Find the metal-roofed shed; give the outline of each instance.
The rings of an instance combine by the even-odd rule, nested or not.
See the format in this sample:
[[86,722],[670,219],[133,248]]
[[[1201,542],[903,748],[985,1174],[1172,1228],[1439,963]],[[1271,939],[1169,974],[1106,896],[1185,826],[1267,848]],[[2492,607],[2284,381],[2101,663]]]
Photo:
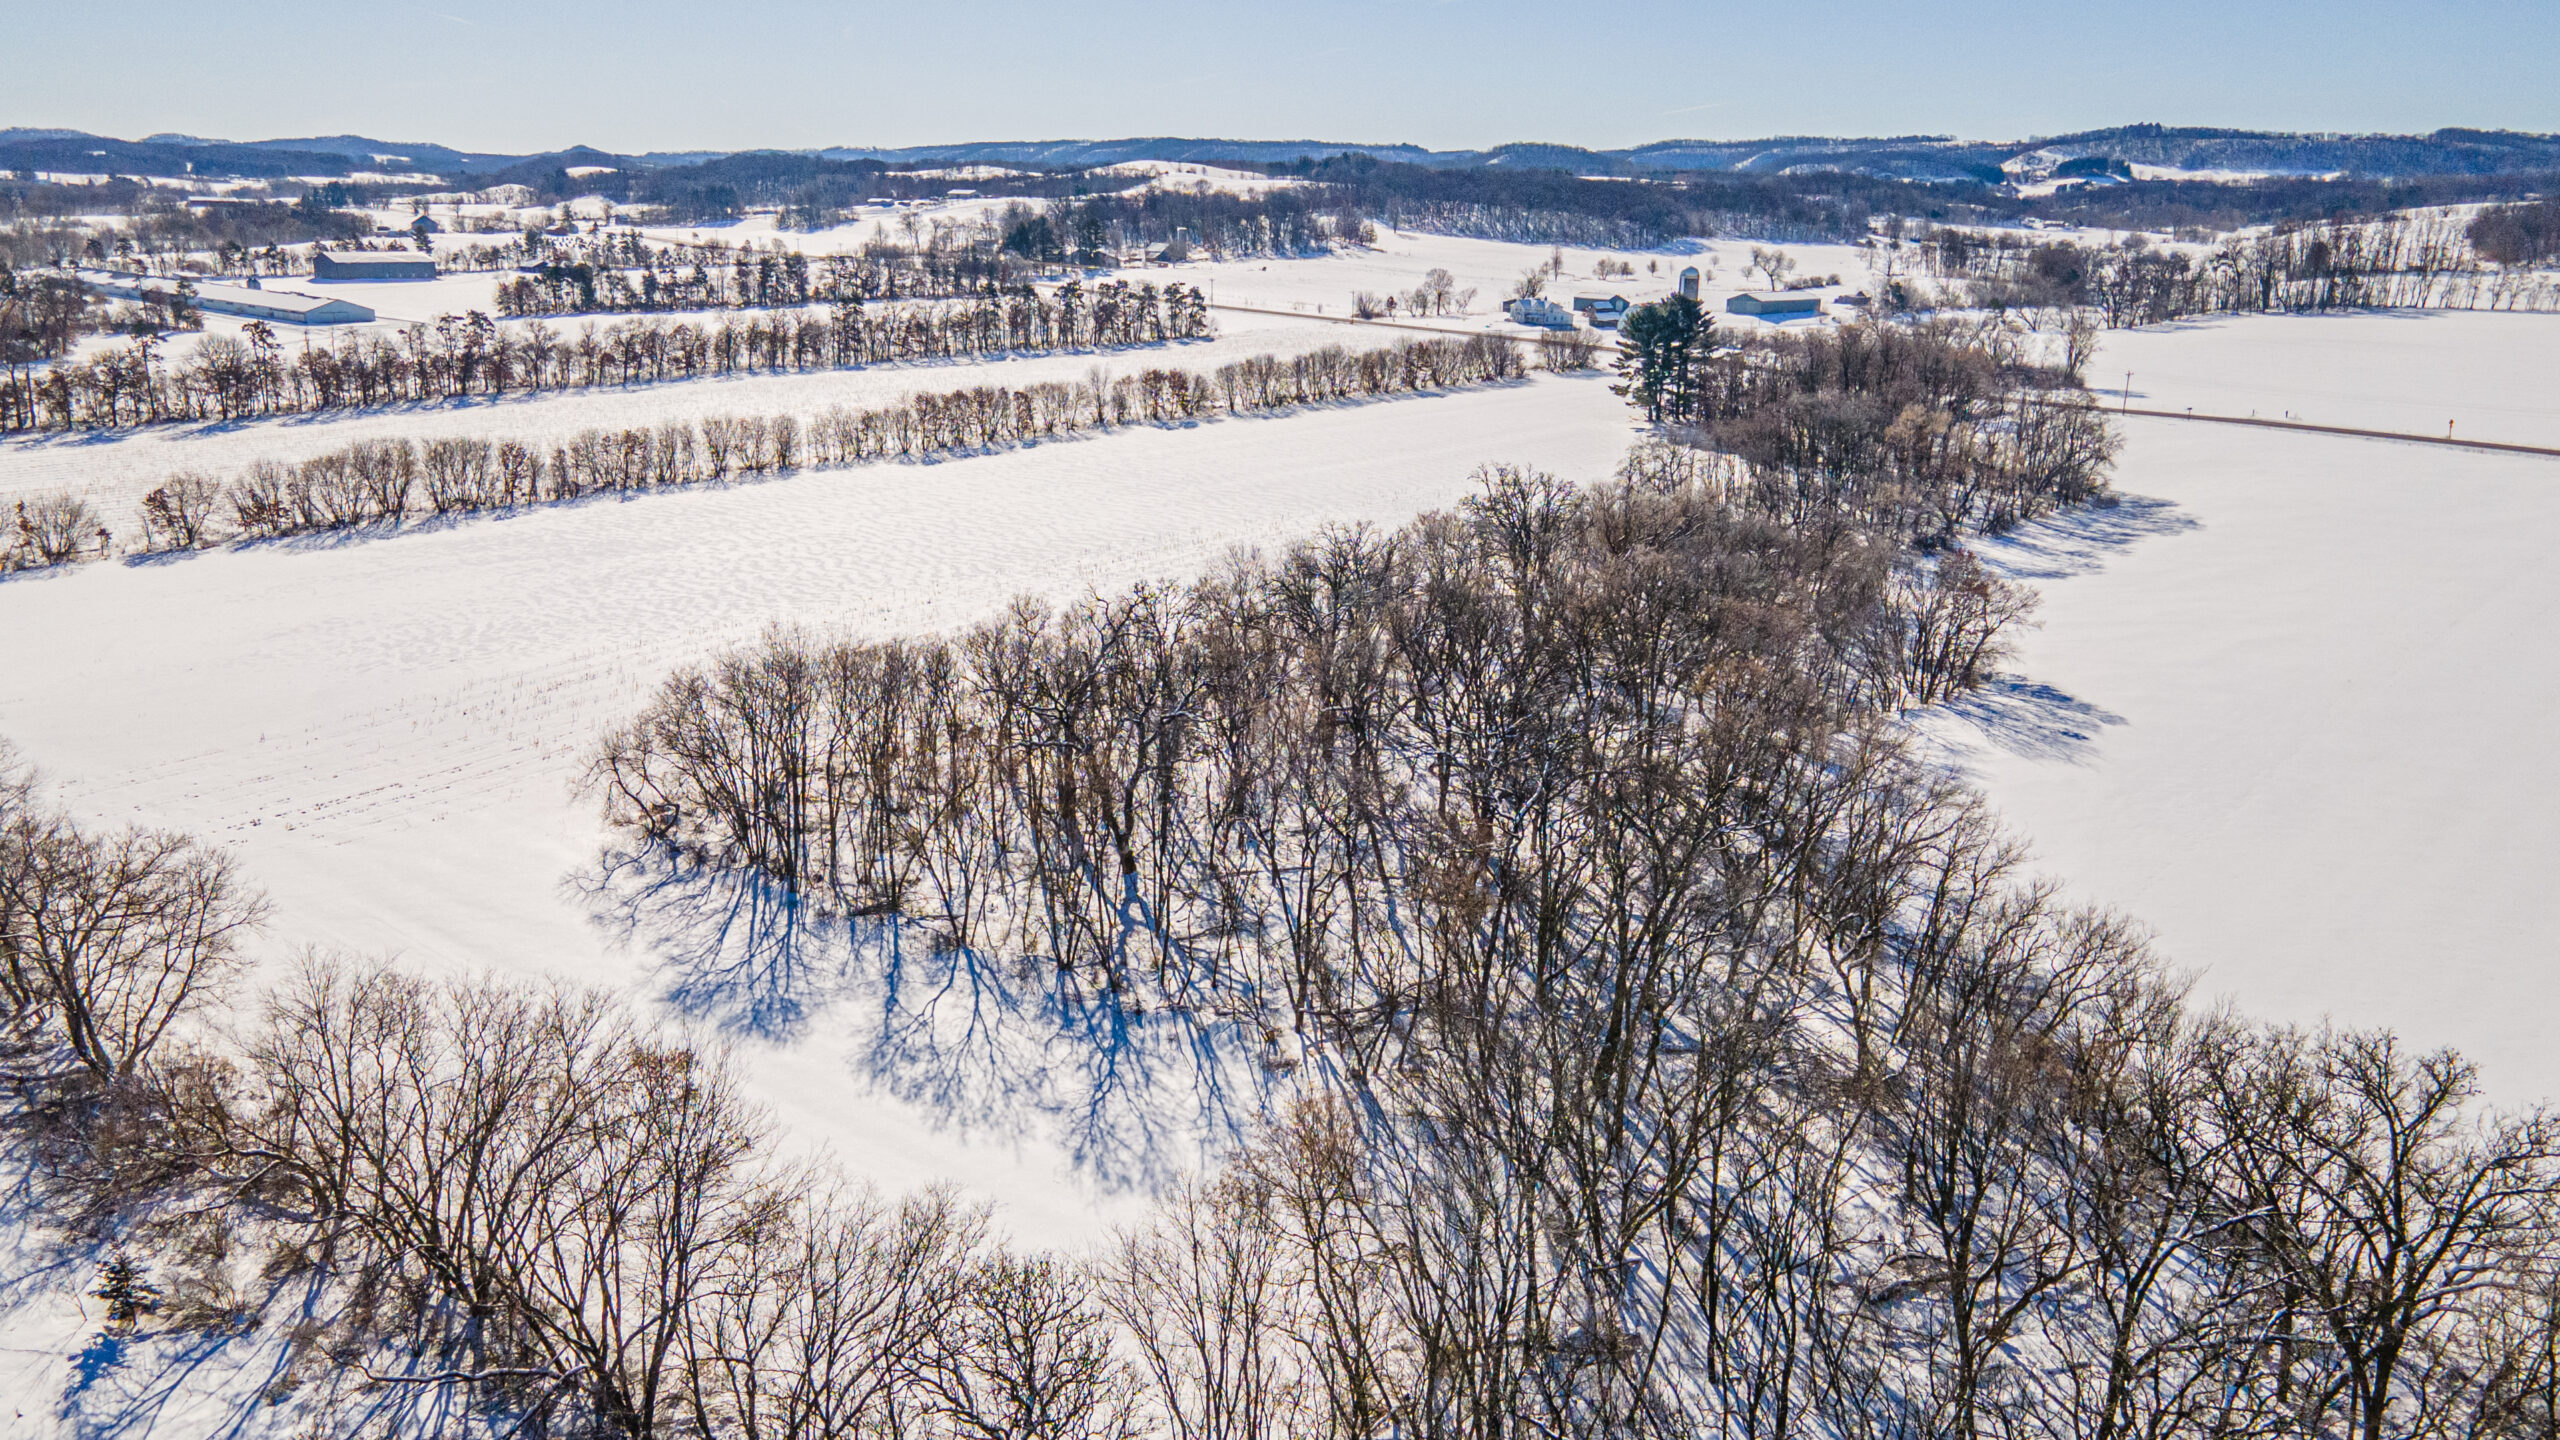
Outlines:
[[[201,311],[303,325],[371,322],[377,317],[372,309],[344,299],[216,282],[199,282],[191,301]],[[176,282],[168,279],[109,272],[85,272],[82,281],[110,295],[129,300],[174,299]]]
[[1807,295],[1763,296],[1747,293],[1731,296],[1726,305],[1730,313],[1771,318],[1821,314],[1822,302],[1818,297]]
[[435,279],[438,273],[432,255],[407,252],[339,252],[317,251],[314,255],[314,278],[320,280],[382,280]]

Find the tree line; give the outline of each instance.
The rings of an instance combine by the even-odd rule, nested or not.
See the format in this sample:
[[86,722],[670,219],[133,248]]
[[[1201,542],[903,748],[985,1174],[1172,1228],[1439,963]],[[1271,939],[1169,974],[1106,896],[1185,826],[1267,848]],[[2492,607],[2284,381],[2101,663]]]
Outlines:
[[[488,437],[362,440],[295,464],[261,460],[226,480],[194,470],[175,473],[143,497],[136,517],[142,554],[518,508],[600,494],[623,495],[810,468],[834,468],[1032,443],[1091,430],[1246,414],[1517,379],[1526,367],[1514,342],[1495,336],[1415,339],[1368,351],[1332,346],[1296,356],[1250,356],[1208,372],[1156,367],[1121,376],[911,394],[879,408],[832,407],[815,415],[723,416],[614,430],[588,428],[551,443]],[[0,550],[0,571],[63,564],[116,554],[115,536],[85,499],[62,493],[24,498],[16,504],[16,532]]]
[[996,233],[960,238],[944,226],[930,242],[900,246],[883,237],[854,252],[811,257],[799,251],[761,252],[709,242],[653,242],[629,230],[543,241],[528,272],[501,285],[494,304],[503,316],[532,316],[598,312],[765,308],[887,300],[965,298],[1024,290],[1038,270],[998,248]]
[[1205,188],[1193,191],[1145,186],[1123,193],[1052,199],[1037,211],[1013,206],[999,220],[1002,249],[1023,258],[1057,263],[1114,264],[1125,251],[1182,238],[1193,252],[1215,258],[1318,254],[1335,243],[1366,244],[1375,233],[1347,193],[1328,186],[1282,185],[1252,195]]
[[107,1331],[229,1329],[260,1317],[230,1261],[246,1245],[267,1253],[258,1286],[309,1292],[267,1397],[314,1389],[392,1425],[451,1410],[454,1396],[527,1432],[651,1436],[1136,1436],[1142,1390],[1112,1320],[1122,1292],[1098,1272],[995,1240],[985,1212],[938,1190],[890,1201],[821,1167],[787,1163],[720,1055],[635,1021],[619,997],[563,986],[421,981],[374,963],[314,954],[248,1001],[243,1024],[219,1036],[199,1024],[210,1001],[234,996],[265,904],[224,853],[166,831],[88,832],[44,806],[28,772],[0,747],[0,1051],[11,1089],[0,1123],[64,1237],[112,1235],[101,1277]]
[[1729,234],[1781,240],[1854,240],[1866,235],[1869,215],[1908,206],[1916,187],[1863,176],[1691,174],[1601,181],[1549,166],[1442,168],[1383,161],[1362,153],[1262,167],[1340,192],[1342,210],[1399,228],[1521,242],[1643,248],[1690,236]]
[[[961,357],[1127,347],[1206,337],[1213,332],[1205,297],[1196,287],[1138,285],[1110,280],[1088,290],[1072,282],[1045,296],[1029,289],[983,294],[968,302],[867,307],[858,301],[715,320],[634,319],[564,334],[542,323],[504,326],[478,310],[390,334],[342,334],[328,344],[289,349],[271,326],[253,320],[239,336],[207,335],[181,363],[165,363],[149,336],[86,361],[0,373],[0,432],[93,429],[177,421],[225,420],[758,373],[798,373]],[[47,300],[41,292],[27,297],[29,324],[45,323]]]
[[[249,1308],[214,1259],[254,1237],[274,1278],[325,1281],[280,1382],[440,1397],[460,1391],[541,1433],[732,1437],[1689,1436],[2137,1440],[2320,1434],[2364,1440],[2518,1440],[2550,1434],[2560,1391],[2556,1133],[2546,1114],[2486,1110],[2469,1066],[2374,1033],[2284,1030],[2195,1009],[2126,920],[2065,905],[1972,795],[1908,747],[1895,713],[1978,684],[2028,600],[1953,546],[1924,551],[1883,478],[1650,441],[1591,487],[1495,466],[1467,503],[1391,532],[1343,528],[1180,584],[1010,611],[957,637],[862,643],[782,633],[679,672],[598,754],[593,778],[629,837],[711,867],[747,866],[798,902],[1053,970],[1062,986],[1256,1025],[1271,1065],[1313,1072],[1312,1097],[1086,1261],[1008,1250],[947,1195],[885,1200],[778,1159],[721,1058],[576,989],[418,979],[322,956],[267,993],[235,1037],[84,1064],[49,997],[17,1040],[18,1110],[52,1212],[115,1228],[132,1248],[106,1286],[168,1325],[232,1323]],[[1836,352],[1829,403],[1920,394],[1952,407],[1977,370],[1926,383],[1972,341],[1939,333],[1929,353]],[[0,883],[0,950],[117,932],[75,922],[123,870],[83,859],[59,893]],[[0,796],[0,878],[26,873],[34,810],[23,782]],[[2027,511],[2097,494],[2103,456],[2053,480]],[[1810,506],[1820,480],[1855,503]]]
[[2466,228],[2466,237],[2480,257],[2501,265],[2522,266],[2542,264],[2560,258],[2560,199],[2545,198],[2538,200],[2486,207],[2474,216]]
[[2137,236],[2113,246],[2091,246],[1949,230],[1939,232],[1917,249],[1924,271],[1949,282],[1972,304],[2011,307],[2070,306],[2091,308],[2113,329],[2222,313],[2308,313],[2343,309],[2425,308],[2560,311],[2560,278],[2516,265],[2483,266],[2473,233],[2478,223],[2445,216],[2397,216],[2386,219],[2289,226],[2227,238],[2206,251],[2153,245]]
[[[58,265],[85,259],[140,264],[156,258],[233,247],[255,250],[299,243],[345,241],[373,234],[370,215],[344,207],[366,203],[367,189],[332,183],[316,188],[293,204],[249,198],[195,206],[145,182],[116,175],[99,184],[65,185],[16,181],[0,174],[0,217],[12,221],[7,240],[38,240],[12,262]],[[28,224],[39,217],[71,222],[58,227]],[[0,253],[19,248],[0,240]]]
[[1946,320],[1859,324],[1722,342],[1703,306],[1678,295],[1630,311],[1621,324],[1615,389],[1652,419],[1746,465],[1757,505],[1796,524],[1837,515],[1905,544],[1956,546],[1967,532],[1998,531],[2057,507],[2089,501],[2114,451],[2112,433],[2079,384],[2077,349],[2063,368],[2030,362],[2017,335],[1995,324]]
[[[1895,713],[1978,685],[2028,601],[1947,539],[2102,494],[2104,431],[1996,506],[1898,492],[1971,478],[1902,471],[1889,449],[1775,444],[1758,458],[1656,443],[1592,488],[1496,467],[1468,503],[1390,533],[1341,529],[1198,580],[1010,612],[956,636],[866,643],[782,633],[682,670],[597,753],[593,780],[633,842],[757,874],[806,905],[891,922],[1123,1003],[1245,1016],[1279,1062],[1317,1060],[1325,1096],[1281,1120],[1226,1171],[1124,1238],[1099,1269],[1164,1434],[2345,1437],[2544,1435],[2560,1388],[2560,1133],[2544,1113],[2487,1111],[2470,1066],[2375,1033],[2289,1030],[2198,1010],[2127,920],[2066,905],[1966,790],[1907,749]],[[1833,348],[1767,361],[1708,404],[1792,436],[1802,411],[1880,410],[1897,446],[1952,445],[1970,389],[2002,371],[1960,334],[1924,331]]]

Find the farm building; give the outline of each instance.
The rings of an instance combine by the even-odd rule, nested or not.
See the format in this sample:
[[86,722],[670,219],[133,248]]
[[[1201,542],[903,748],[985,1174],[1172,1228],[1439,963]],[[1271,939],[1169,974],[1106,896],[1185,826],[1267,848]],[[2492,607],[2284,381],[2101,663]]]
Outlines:
[[1191,243],[1188,237],[1187,227],[1177,227],[1170,241],[1166,243],[1146,246],[1142,253],[1144,263],[1165,264],[1183,263],[1191,258]]
[[1729,313],[1782,319],[1800,315],[1819,315],[1823,304],[1818,297],[1807,295],[1762,296],[1745,293],[1732,296],[1727,303]]
[[1594,328],[1615,328],[1630,308],[1630,302],[1622,295],[1598,296],[1576,295],[1571,304],[1575,312],[1588,315]]
[[1700,299],[1701,277],[1697,267],[1691,266],[1682,268],[1678,276],[1678,294],[1693,300]]
[[1576,325],[1574,312],[1541,297],[1528,297],[1505,302],[1505,310],[1515,323],[1553,329],[1571,329]]
[[432,256],[406,252],[333,252],[319,251],[314,253],[314,278],[322,280],[396,280],[437,278],[437,270]]
[[[244,285],[210,282],[198,283],[191,301],[200,311],[302,325],[362,323],[376,319],[374,310],[344,299],[258,288],[254,282]],[[170,297],[174,290],[173,282],[160,278],[110,272],[85,272],[81,278],[95,288],[122,299],[139,300]]]

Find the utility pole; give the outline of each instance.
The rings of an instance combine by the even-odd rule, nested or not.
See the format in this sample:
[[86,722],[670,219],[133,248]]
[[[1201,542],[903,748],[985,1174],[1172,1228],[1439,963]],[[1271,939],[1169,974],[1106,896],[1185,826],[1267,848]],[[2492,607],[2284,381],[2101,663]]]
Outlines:
[[2132,372],[2128,370],[2125,375],[2124,387],[2120,397],[2120,413],[2129,413],[2130,380]]

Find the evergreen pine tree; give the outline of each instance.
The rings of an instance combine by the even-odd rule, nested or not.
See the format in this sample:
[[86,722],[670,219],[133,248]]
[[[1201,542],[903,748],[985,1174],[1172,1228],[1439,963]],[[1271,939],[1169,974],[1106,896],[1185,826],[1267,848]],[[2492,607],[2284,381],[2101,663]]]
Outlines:
[[1643,407],[1649,421],[1693,419],[1697,402],[1699,374],[1712,348],[1712,320],[1695,299],[1677,293],[1667,299],[1630,310],[1620,325],[1620,355],[1615,367],[1621,379],[1612,390]]
[[119,1251],[102,1267],[100,1284],[93,1294],[107,1303],[109,1324],[121,1328],[131,1328],[141,1316],[155,1306],[160,1291],[148,1281],[139,1262]]

